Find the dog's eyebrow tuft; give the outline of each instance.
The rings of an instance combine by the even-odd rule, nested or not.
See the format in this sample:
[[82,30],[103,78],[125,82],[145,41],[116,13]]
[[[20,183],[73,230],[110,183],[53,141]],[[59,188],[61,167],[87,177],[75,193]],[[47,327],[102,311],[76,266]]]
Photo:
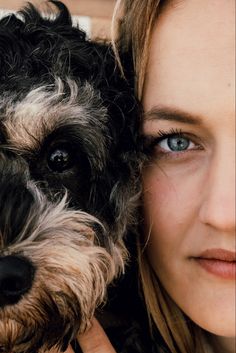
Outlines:
[[21,100],[11,101],[6,106],[5,118],[3,124],[7,133],[9,143],[14,147],[24,150],[38,150],[46,136],[59,127],[67,125],[76,125],[80,126],[82,131],[90,130],[90,138],[93,139],[92,135],[99,137],[101,148],[105,145],[104,127],[107,121],[107,110],[102,104],[99,94],[95,91],[89,83],[83,84],[79,88],[76,82],[70,79],[64,82],[59,78],[57,78],[54,85],[40,86],[33,89]]

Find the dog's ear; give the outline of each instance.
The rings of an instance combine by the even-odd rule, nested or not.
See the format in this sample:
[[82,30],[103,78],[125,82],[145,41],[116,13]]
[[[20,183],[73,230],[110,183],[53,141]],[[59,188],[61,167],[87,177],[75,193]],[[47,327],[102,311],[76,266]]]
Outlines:
[[[134,94],[133,83],[134,76],[132,73],[132,65],[129,69],[129,75],[124,79],[114,61],[114,55],[111,48],[107,48],[107,52],[104,62],[103,77],[107,78],[105,83],[101,78],[99,88],[102,97],[103,103],[107,108],[109,118],[108,121],[108,126],[111,143],[109,150],[109,159],[104,170],[104,174],[99,175],[94,185],[93,195],[94,207],[94,211],[101,220],[108,223],[108,228],[114,241],[121,240],[130,229],[136,224],[137,220],[136,214],[139,202],[141,185],[140,178],[140,170],[142,161],[142,157],[139,151],[139,135],[141,116],[142,112],[141,107]],[[129,57],[127,53],[126,70],[129,63]]]
[[[125,77],[120,72],[119,67],[115,64],[115,69],[109,80],[109,90],[108,94],[110,103],[108,109],[110,120],[110,129],[113,141],[113,149],[111,150],[110,169],[112,177],[111,190],[109,201],[109,208],[113,213],[114,235],[118,237],[124,237],[126,233],[132,230],[136,227],[141,189],[140,171],[143,158],[139,148],[139,141],[142,111],[141,105],[134,93],[134,84],[135,76],[133,66],[133,61],[130,53],[127,52],[122,54],[121,61]],[[113,92],[112,87],[115,88]]]

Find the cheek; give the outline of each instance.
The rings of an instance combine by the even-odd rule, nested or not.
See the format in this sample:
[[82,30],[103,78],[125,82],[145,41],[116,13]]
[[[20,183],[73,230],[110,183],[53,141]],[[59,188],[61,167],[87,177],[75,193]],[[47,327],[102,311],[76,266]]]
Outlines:
[[143,174],[143,183],[144,191],[143,196],[144,218],[144,234],[148,243],[147,249],[149,258],[158,276],[160,272],[164,277],[167,272],[171,272],[176,263],[170,264],[168,259],[173,257],[176,249],[182,241],[182,232],[176,231],[184,228],[181,208],[179,204],[181,197],[181,204],[184,205],[184,192],[180,184],[173,183],[173,178],[169,178],[165,173],[160,170],[155,166],[151,166],[146,168]]
[[185,240],[191,227],[197,222],[199,194],[196,190],[199,190],[200,184],[199,176],[185,173],[181,170],[181,172],[169,173],[167,170],[160,168],[156,165],[146,167],[143,173],[143,187],[144,191],[143,198],[145,226],[145,232],[146,236],[151,235],[150,242],[153,246],[151,247],[153,252],[161,253],[162,257],[167,252],[176,252],[176,248],[180,248]]
[[[192,156],[174,161],[162,159],[157,162],[153,161],[143,169],[143,197],[145,228],[145,234],[149,239],[150,251],[156,263],[162,261],[162,265],[166,266],[165,259],[170,256],[175,265],[179,260],[181,256],[175,256],[177,252],[183,256],[194,244],[197,246],[200,238],[196,236],[202,226],[201,221],[199,217],[207,183],[209,164],[208,158],[200,156],[196,157]],[[172,265],[168,259],[168,266]]]
[[[143,182],[144,192],[143,196],[144,214],[144,232],[147,243],[147,253],[152,266],[163,284],[172,287],[174,285],[176,287],[183,285],[184,277],[189,278],[188,268],[183,268],[183,261],[189,254],[192,244],[198,242],[196,235],[199,229],[198,211],[200,202],[198,190],[202,181],[200,176],[195,173],[187,173],[183,168],[170,171],[168,168],[161,168],[156,165],[146,167],[143,173]],[[186,270],[185,277],[179,276]],[[167,280],[171,278],[171,282]]]

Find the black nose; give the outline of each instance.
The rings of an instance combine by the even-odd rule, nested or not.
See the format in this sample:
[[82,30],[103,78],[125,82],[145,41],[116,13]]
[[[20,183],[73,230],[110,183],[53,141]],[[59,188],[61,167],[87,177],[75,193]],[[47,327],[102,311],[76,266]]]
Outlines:
[[35,271],[33,266],[26,258],[18,256],[6,256],[4,257],[0,257],[0,308],[8,305],[16,304],[20,300],[24,294],[28,292],[32,285]]

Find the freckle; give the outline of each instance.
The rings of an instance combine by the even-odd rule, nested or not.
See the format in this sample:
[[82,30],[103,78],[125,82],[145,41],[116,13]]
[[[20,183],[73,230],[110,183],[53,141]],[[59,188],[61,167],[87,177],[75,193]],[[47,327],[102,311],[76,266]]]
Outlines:
[[231,83],[227,83],[229,84],[226,86],[231,87]]

